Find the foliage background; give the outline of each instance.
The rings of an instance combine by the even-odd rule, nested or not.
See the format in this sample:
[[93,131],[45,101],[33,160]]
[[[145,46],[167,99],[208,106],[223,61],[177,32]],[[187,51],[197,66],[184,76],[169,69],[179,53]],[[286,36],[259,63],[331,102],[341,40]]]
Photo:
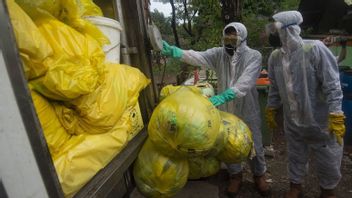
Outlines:
[[[175,14],[176,30],[180,47],[184,49],[204,50],[221,45],[222,30],[225,25],[221,15],[221,8],[219,0],[151,0],[157,2],[161,2],[167,4],[174,4],[175,10]],[[267,59],[272,49],[269,46],[263,32],[265,24],[271,21],[271,16],[279,11],[290,10],[294,10],[298,8],[299,0],[242,0],[241,21],[247,28],[248,32],[247,44],[252,48],[259,50],[263,56],[263,66],[266,66]],[[176,45],[175,36],[172,29],[172,16],[167,17],[162,13],[156,10],[151,10],[151,16],[153,21],[159,28],[165,41],[172,45]],[[187,68],[184,64],[174,60],[167,60],[166,73],[176,73],[183,69]],[[160,72],[163,70],[156,70],[156,72]]]

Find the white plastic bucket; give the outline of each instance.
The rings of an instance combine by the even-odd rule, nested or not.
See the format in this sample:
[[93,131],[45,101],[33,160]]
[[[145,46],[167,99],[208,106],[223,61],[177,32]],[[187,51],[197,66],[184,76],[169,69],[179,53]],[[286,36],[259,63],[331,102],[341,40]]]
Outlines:
[[110,40],[110,44],[108,45],[104,45],[103,48],[104,51],[106,56],[106,61],[112,62],[115,63],[120,63],[120,33],[122,30],[121,26],[119,22],[110,18],[103,17],[99,16],[88,16],[84,18],[86,19],[98,27],[106,37]]

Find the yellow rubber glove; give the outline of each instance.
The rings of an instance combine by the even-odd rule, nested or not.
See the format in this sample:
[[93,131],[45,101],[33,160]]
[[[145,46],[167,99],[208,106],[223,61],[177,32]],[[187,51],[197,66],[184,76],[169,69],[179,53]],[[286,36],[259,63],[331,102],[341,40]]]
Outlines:
[[341,146],[343,142],[343,138],[345,134],[345,123],[344,125],[345,116],[341,113],[342,114],[338,114],[330,113],[329,116],[329,130],[330,132],[335,134],[337,141]]
[[265,111],[266,115],[267,125],[268,123],[269,128],[274,129],[278,127],[276,122],[275,117],[277,112],[275,108],[273,108],[267,107]]

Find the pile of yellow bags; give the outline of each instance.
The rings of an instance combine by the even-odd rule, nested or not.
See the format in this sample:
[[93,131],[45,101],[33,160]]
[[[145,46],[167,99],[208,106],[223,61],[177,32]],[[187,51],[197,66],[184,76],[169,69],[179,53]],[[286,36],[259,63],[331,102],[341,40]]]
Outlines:
[[129,141],[143,125],[141,117],[131,116],[137,114],[139,92],[147,86],[150,82],[142,72],[130,66],[105,62],[105,55],[102,49],[104,35],[100,37],[94,29],[99,30],[84,20],[84,16],[93,15],[101,15],[100,9],[92,3],[92,0],[41,0],[37,1],[17,0],[20,6],[13,0],[7,0],[11,20],[23,64],[23,68],[30,88],[33,102],[62,187],[66,197],[71,197],[94,176],[97,172],[108,164],[126,145]]
[[168,86],[162,90],[164,98],[155,109],[150,120],[148,127],[149,137],[138,157],[134,169],[134,176],[138,188],[146,197],[170,197],[176,194],[185,184],[185,177],[189,179],[197,179],[210,176],[215,174],[219,171],[221,162],[232,163],[238,163],[247,159],[253,147],[251,132],[245,123],[234,115],[227,113],[218,111],[200,91],[198,88],[185,86]]

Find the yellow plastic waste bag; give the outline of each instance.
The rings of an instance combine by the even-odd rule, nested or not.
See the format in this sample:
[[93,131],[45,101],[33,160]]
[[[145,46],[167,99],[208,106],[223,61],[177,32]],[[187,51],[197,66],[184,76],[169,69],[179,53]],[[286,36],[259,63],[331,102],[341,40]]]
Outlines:
[[139,92],[147,86],[151,81],[138,69],[134,67],[126,65],[121,64],[121,66],[125,68],[126,75],[125,78],[125,84],[127,85],[128,89],[128,106],[133,106],[138,102]]
[[175,159],[167,157],[159,153],[157,149],[153,147],[153,143],[149,140],[147,140],[140,152],[136,161],[134,165],[134,177],[138,188],[141,193],[145,196],[149,198],[161,198],[170,197],[174,196],[177,192],[181,190],[186,183],[189,171],[188,162],[184,159]]
[[64,22],[74,28],[81,33],[89,35],[98,41],[101,45],[105,44],[109,44],[110,42],[106,36],[93,24],[87,20],[84,19],[84,16],[103,16],[101,9],[96,5],[94,4],[92,0],[61,0],[63,9],[60,18]]
[[[120,126],[121,125],[127,126],[128,141],[129,141],[134,137],[143,129],[144,125],[142,118],[138,102],[135,106],[129,107],[125,110],[118,122]],[[76,134],[77,129],[79,120],[80,118],[77,113],[77,112],[71,109],[57,103],[54,103],[54,107],[57,115],[61,123],[68,133],[72,134]]]
[[[87,94],[69,102],[70,103],[69,107],[65,107],[59,106],[56,110],[61,122],[68,132],[74,134],[90,133],[91,134],[104,133],[109,131],[116,123],[127,109],[127,108],[132,109],[136,105],[140,89],[144,88],[149,80],[138,70],[134,68],[132,70],[128,65],[123,65],[110,63],[106,63],[107,70],[102,83],[96,90],[89,94]],[[135,129],[139,129],[143,125],[140,121],[137,125],[133,125]],[[134,105],[130,106],[131,100],[135,100]],[[138,78],[132,76],[135,74]],[[134,134],[131,130],[131,135]],[[134,94],[131,96],[128,94]],[[131,70],[133,75],[131,75]]]
[[138,103],[134,106],[127,108],[122,116],[122,117],[127,116],[128,116],[129,126],[130,124],[128,131],[127,130],[128,135],[128,139],[129,141],[133,139],[144,127],[143,119],[139,105],[139,103]]
[[148,128],[149,136],[156,146],[165,154],[171,156],[186,156],[190,157],[195,156],[206,155],[214,145],[220,128],[220,115],[218,110],[210,103],[208,99],[203,96],[199,93],[193,91],[186,87],[182,87],[161,102],[155,109],[150,120]]
[[79,117],[78,113],[72,109],[67,107],[61,103],[53,103],[54,109],[59,120],[61,124],[66,130],[69,134],[74,134],[75,136],[78,127]]
[[[80,9],[79,11],[81,16],[103,16],[102,10],[92,1],[94,0],[79,0],[80,5],[79,8]],[[66,0],[61,0],[64,1]]]
[[127,143],[127,133],[126,135],[127,125],[124,124],[125,120],[121,120],[111,132],[103,134],[93,135],[82,135],[74,136],[65,144],[60,153],[56,156],[54,156],[54,163],[60,183],[66,197],[71,197],[93,177],[99,170],[103,168],[124,148]]
[[58,17],[61,11],[61,0],[15,0],[27,13],[32,12],[34,8],[40,9],[45,11],[51,14],[52,16],[57,17]]
[[193,158],[189,158],[188,160],[189,166],[189,174],[188,178],[191,179],[198,179],[208,177],[214,175],[220,170],[221,166],[221,162],[214,157],[197,157]]
[[55,155],[60,151],[62,147],[65,143],[71,136],[65,130],[58,119],[52,105],[43,97],[34,91],[31,91],[32,98],[38,117],[43,130],[44,135],[51,154],[51,155]]
[[85,36],[54,18],[49,15],[42,14],[34,21],[42,34],[50,44],[54,51],[54,59],[45,76],[32,82],[34,89],[46,96],[52,99],[59,100],[67,100],[74,99],[82,95],[90,93],[97,88],[100,77],[104,72],[104,64],[103,64],[105,56],[99,44],[94,39],[89,36]]
[[159,96],[161,97],[158,99],[162,100],[165,99],[165,98],[173,93],[178,90],[181,86],[178,86],[168,85],[164,87],[161,90]]
[[[87,133],[95,134],[108,132],[110,130],[114,127],[123,114],[127,107],[128,99],[128,87],[126,86],[126,82],[129,79],[125,79],[126,72],[125,71],[125,67],[117,64],[106,64],[107,71],[103,82],[98,88],[91,93],[80,97],[76,99],[69,102],[73,105],[73,109],[78,112],[79,118],[78,126],[75,132],[76,134]],[[134,82],[137,84],[139,82]]]
[[34,80],[29,82],[34,88],[34,89],[50,99],[57,100],[66,101],[74,99],[86,94],[93,92],[96,88],[98,84],[99,74],[96,70],[88,65],[81,67],[69,61],[64,61],[61,63],[56,63],[50,67],[45,76]]
[[[180,88],[184,86],[178,86],[168,85],[164,87],[163,87],[160,92],[160,100],[162,100],[166,98],[168,96],[175,92]],[[196,88],[198,87],[192,86],[186,86],[189,88],[196,92],[197,92],[201,93],[200,89]]]
[[20,53],[20,56],[23,62],[24,71],[27,79],[32,79],[44,75],[48,68],[48,66],[46,58],[50,57],[54,53],[51,47],[44,37],[41,34],[39,30],[29,16],[12,0],[8,0],[7,2],[11,21]]
[[[96,65],[99,66],[99,63],[105,62],[105,55],[101,47],[96,40],[92,37],[88,35],[84,35],[67,25],[52,17],[41,12],[34,21],[38,27],[41,32],[48,41],[53,49],[56,56],[60,58],[64,57],[80,59],[78,60],[80,61],[84,60],[92,65]],[[71,60],[77,63],[81,63],[77,60]]]
[[214,146],[212,147],[210,151],[207,155],[207,157],[216,157],[219,153],[225,146],[227,144],[228,138],[228,132],[226,131],[225,130],[224,126],[221,122],[220,126]]
[[240,119],[234,115],[229,113],[224,112],[220,112],[224,127],[225,130],[228,134],[228,138],[227,143],[223,149],[218,155],[217,158],[221,161],[227,163],[239,163],[249,158],[253,145],[252,134],[250,130],[246,124]]

